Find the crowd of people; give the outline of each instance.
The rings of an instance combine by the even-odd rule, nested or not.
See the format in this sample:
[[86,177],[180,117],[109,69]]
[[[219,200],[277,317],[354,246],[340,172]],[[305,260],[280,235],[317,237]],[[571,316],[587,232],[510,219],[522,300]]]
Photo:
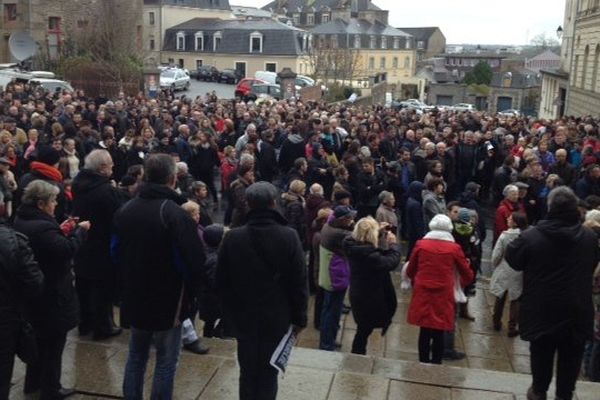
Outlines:
[[[60,385],[61,358],[68,332],[77,326],[79,334],[101,341],[132,329],[123,390],[126,399],[141,399],[151,342],[158,350],[151,398],[170,399],[180,347],[201,355],[209,351],[195,328],[198,314],[204,324],[203,337],[237,338],[241,399],[275,399],[277,391],[277,371],[268,364],[270,356],[290,324],[298,335],[307,324],[308,295],[315,295],[314,326],[320,330],[320,349],[334,352],[341,313],[351,311],[357,326],[351,352],[366,355],[368,339],[375,328],[387,332],[398,304],[390,271],[398,270],[413,294],[407,321],[419,327],[419,360],[428,364],[466,356],[453,348],[456,317],[475,320],[468,308],[468,298],[474,296],[488,228],[493,232],[491,293],[496,296],[492,327],[500,332],[507,297],[510,303],[507,335],[531,341],[533,383],[528,399],[544,399],[552,374],[551,357],[559,352],[557,398],[571,400],[582,359],[587,377],[600,381],[600,272],[597,268],[600,225],[600,122],[592,118],[541,119],[443,111],[419,114],[414,111],[298,100],[250,102],[218,99],[214,93],[192,98],[164,93],[154,100],[143,95],[89,98],[83,91],[43,94],[18,83],[8,85],[0,99],[0,176],[2,263],[0,274],[0,398],[7,398],[15,353],[28,361],[24,391],[30,393],[40,391],[42,400],[64,398],[74,393]],[[113,305],[120,306],[119,321],[115,321]]]

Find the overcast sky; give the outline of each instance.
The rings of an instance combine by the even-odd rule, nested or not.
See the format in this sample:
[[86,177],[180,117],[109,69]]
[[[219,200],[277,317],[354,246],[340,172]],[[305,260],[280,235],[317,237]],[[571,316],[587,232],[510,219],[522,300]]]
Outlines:
[[[556,37],[556,30],[563,22],[565,0],[407,0],[372,0],[375,5],[390,11],[390,24],[395,27],[432,26],[439,26],[446,37],[448,44],[505,44],[510,45],[527,44],[529,40],[538,34],[545,32],[547,36]],[[268,4],[271,0],[230,0],[230,4],[258,7]]]

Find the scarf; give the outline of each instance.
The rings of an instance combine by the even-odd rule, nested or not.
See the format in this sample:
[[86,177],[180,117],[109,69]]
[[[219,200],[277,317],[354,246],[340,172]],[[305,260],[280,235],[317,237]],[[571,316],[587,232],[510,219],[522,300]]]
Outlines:
[[30,168],[32,172],[36,172],[49,179],[55,182],[62,182],[63,178],[62,174],[58,169],[54,167],[40,162],[35,161],[31,163]]

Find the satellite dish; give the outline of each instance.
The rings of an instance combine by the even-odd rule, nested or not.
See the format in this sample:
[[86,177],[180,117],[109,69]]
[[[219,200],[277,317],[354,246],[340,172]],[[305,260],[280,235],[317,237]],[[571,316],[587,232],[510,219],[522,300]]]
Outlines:
[[35,41],[29,33],[23,31],[12,33],[9,39],[9,47],[10,51],[14,58],[19,61],[23,61],[33,56],[37,49],[37,45]]

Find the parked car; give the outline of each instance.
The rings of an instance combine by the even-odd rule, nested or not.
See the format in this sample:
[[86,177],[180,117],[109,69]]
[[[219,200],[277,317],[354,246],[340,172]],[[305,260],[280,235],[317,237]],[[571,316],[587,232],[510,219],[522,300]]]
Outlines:
[[263,84],[268,83],[259,79],[253,78],[244,78],[239,81],[235,89],[234,96],[244,99],[250,94],[252,90],[252,86],[255,84]]
[[39,78],[34,78],[29,81],[30,84],[35,85],[42,88],[44,91],[52,93],[59,91],[60,92],[65,91],[73,92],[74,90],[72,86],[68,82],[61,80],[57,79]]
[[223,82],[231,84],[235,84],[239,82],[242,77],[239,74],[239,72],[233,69],[223,69],[220,73],[218,80],[218,82]]
[[509,110],[505,110],[498,113],[498,115],[505,117],[519,117],[521,114],[519,110],[513,109],[507,109]]
[[198,68],[196,72],[196,78],[199,82],[201,80],[204,81],[219,81],[220,73],[216,67],[208,65],[203,65]]
[[282,97],[280,85],[271,84],[267,83],[261,83],[252,85],[250,93],[246,96],[245,101],[255,101],[259,98],[273,98],[280,101]]
[[181,90],[185,90],[189,89],[190,85],[190,76],[185,70],[176,68],[170,68],[162,71],[160,75],[160,85],[161,89]]
[[477,111],[476,107],[472,104],[466,103],[459,103],[454,105],[450,108],[452,111],[459,112],[473,112]]
[[421,101],[417,99],[409,99],[401,101],[398,100],[392,101],[392,107],[397,109],[402,108],[411,110],[415,110],[420,113],[425,112],[432,111],[436,107],[428,105]]

